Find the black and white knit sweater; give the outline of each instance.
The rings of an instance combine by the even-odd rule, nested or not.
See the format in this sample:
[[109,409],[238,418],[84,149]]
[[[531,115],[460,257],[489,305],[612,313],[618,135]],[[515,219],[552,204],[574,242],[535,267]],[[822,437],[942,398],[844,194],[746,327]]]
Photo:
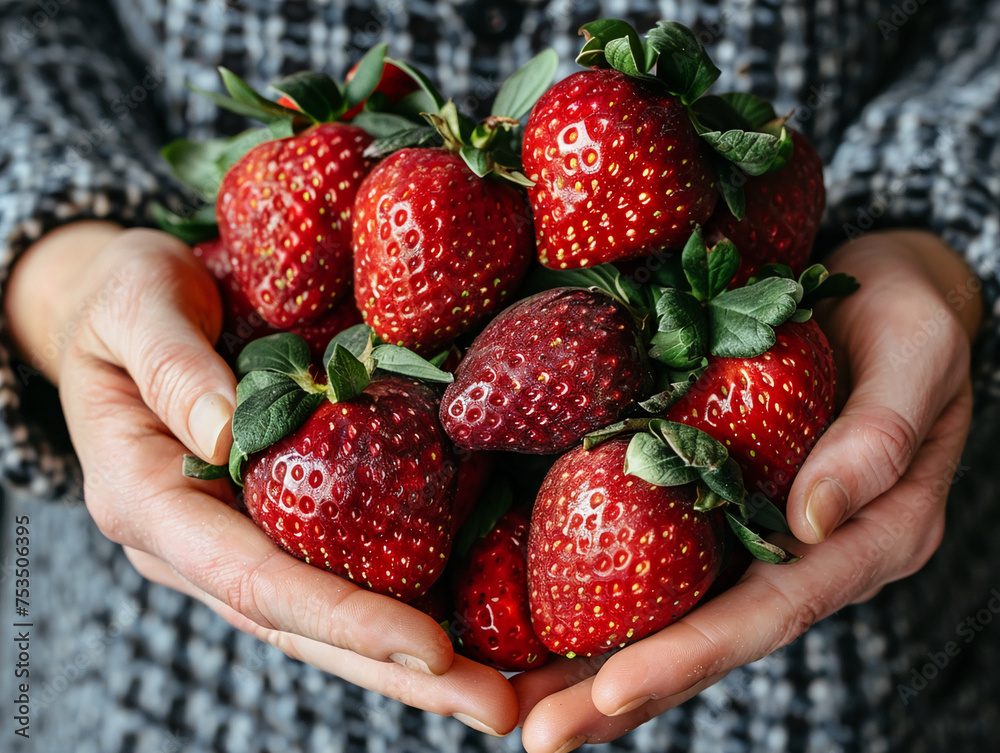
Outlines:
[[[357,0],[37,0],[0,0],[0,282],[29,243],[59,224],[89,216],[147,225],[154,199],[181,209],[191,200],[172,182],[157,149],[174,136],[204,137],[237,132],[245,123],[190,93],[185,84],[217,89],[216,65],[226,65],[260,88],[275,77],[308,67],[340,75],[374,42],[388,41],[393,55],[414,60],[466,109],[482,111],[503,79],[542,47],[554,46],[570,73],[580,24],[601,17],[625,17],[643,29],[659,18],[677,19],[697,30],[723,72],[718,88],[752,91],[775,101],[815,142],[826,161],[829,210],[820,249],[828,249],[871,227],[931,228],[964,255],[983,280],[991,316],[976,357],[979,411],[942,548],[925,570],[862,607],[844,609],[777,654],[740,670],[696,699],[623,738],[614,749],[657,751],[930,751],[995,747],[1000,689],[1000,640],[982,616],[1000,583],[989,532],[1000,530],[1000,482],[990,476],[1000,378],[996,301],[1000,258],[1000,3],[969,0],[717,0],[694,3],[612,0]],[[140,579],[115,546],[101,538],[79,503],[79,474],[64,436],[53,392],[30,366],[37,353],[18,363],[0,343],[0,473],[23,493],[3,512],[30,512],[34,527],[39,653],[32,670],[42,694],[31,741],[11,737],[5,711],[1,748],[42,752],[356,750],[386,751],[519,750],[518,737],[492,741],[455,722],[410,710],[288,659],[234,631],[203,606]],[[979,629],[931,680],[926,666],[971,618]],[[0,698],[13,693],[5,644]],[[65,499],[66,504],[30,504],[43,496]]]

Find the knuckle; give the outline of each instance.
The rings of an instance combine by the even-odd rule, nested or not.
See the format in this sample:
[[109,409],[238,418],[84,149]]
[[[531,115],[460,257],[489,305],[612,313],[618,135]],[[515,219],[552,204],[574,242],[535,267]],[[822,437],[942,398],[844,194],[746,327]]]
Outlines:
[[779,605],[778,611],[781,628],[769,635],[759,655],[764,656],[792,643],[825,615],[826,609],[823,594],[806,594],[804,599],[800,602],[793,601],[784,591],[767,578],[760,579],[769,592],[769,597]]
[[943,516],[937,516],[924,527],[916,544],[908,553],[899,573],[899,578],[909,577],[916,573],[924,567],[938,549],[943,539],[945,530],[945,522]]
[[225,590],[225,600],[233,609],[264,628],[275,629],[260,606],[268,602],[268,596],[265,592],[269,589],[266,573],[267,564],[276,553],[271,552],[253,566],[239,571]]
[[864,454],[883,490],[894,484],[906,471],[917,446],[917,431],[909,420],[897,411],[889,407],[882,406],[865,417],[866,433],[865,441],[870,452]]

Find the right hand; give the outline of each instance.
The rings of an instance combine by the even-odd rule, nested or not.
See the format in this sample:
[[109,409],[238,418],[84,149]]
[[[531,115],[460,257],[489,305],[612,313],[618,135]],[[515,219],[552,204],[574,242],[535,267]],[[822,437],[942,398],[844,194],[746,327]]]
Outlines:
[[238,510],[228,481],[195,481],[180,474],[182,455],[189,451],[214,464],[227,463],[231,440],[229,426],[235,401],[235,376],[212,346],[221,329],[222,309],[215,282],[186,245],[158,230],[125,230],[110,223],[84,222],[61,227],[34,244],[15,266],[5,303],[14,339],[25,354],[42,353],[49,342],[65,345],[37,367],[58,386],[69,430],[83,470],[87,508],[103,534],[121,545],[141,575],[203,601],[234,626],[272,644],[290,656],[405,703],[444,715],[451,715],[484,732],[509,733],[519,712],[512,687],[498,672],[453,654],[449,638],[433,619],[389,597],[373,593],[286,554]]

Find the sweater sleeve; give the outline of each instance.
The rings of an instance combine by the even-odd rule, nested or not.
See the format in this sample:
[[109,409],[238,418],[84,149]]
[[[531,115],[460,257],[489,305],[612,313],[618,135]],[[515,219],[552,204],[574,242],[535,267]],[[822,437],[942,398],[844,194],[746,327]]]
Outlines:
[[[149,224],[149,208],[155,199],[181,211],[179,190],[160,166],[158,146],[165,141],[156,104],[163,73],[130,57],[113,15],[102,0],[50,0],[27,2],[17,0],[0,4],[0,204],[0,286],[5,286],[12,265],[23,250],[53,227],[79,219],[102,218],[126,225]],[[52,343],[18,362],[12,354],[6,321],[0,321],[0,476],[16,485],[29,487],[35,495],[62,495],[76,483],[78,475],[72,453],[55,451],[45,414],[58,418],[59,410],[39,409],[35,394],[44,389],[37,368],[58,344]],[[50,390],[43,399],[51,404],[56,400]]]
[[[964,256],[977,276],[949,294],[952,303],[959,306],[981,288],[985,299],[987,321],[975,351],[974,380],[979,401],[1000,397],[1000,166],[1000,1],[987,3],[955,3],[940,24],[929,27],[926,37],[909,46],[913,54],[893,61],[900,75],[865,106],[846,132],[827,169],[829,219],[822,245],[828,248],[874,229],[910,227],[930,230]],[[928,327],[932,325],[932,312],[928,312]]]

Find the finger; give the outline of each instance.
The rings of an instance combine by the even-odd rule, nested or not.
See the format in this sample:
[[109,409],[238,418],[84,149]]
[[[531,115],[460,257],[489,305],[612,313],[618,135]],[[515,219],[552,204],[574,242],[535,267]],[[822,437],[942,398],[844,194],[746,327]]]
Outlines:
[[[818,544],[859,509],[892,487],[910,464],[933,423],[967,380],[968,342],[957,319],[942,307],[939,320],[927,308],[927,296],[899,294],[893,280],[865,280],[873,288],[855,302],[848,300],[838,306],[836,331],[848,353],[852,391],[844,409],[813,449],[794,482],[786,509],[791,530],[801,541]],[[930,336],[924,331],[929,315],[936,324]],[[886,310],[884,301],[892,301],[892,311]],[[923,343],[918,350],[912,343]]]
[[960,455],[966,423],[962,400],[958,398],[937,423],[901,481],[892,490],[864,508],[820,545],[804,546],[790,539],[781,544],[804,556],[800,561],[783,567],[755,561],[740,582],[699,607],[678,622],[612,656],[594,679],[594,706],[610,716],[644,698],[661,699],[683,693],[706,678],[760,659],[794,640],[812,624],[881,585],[913,573],[927,561],[940,541],[949,479]]
[[[304,562],[280,550],[249,518],[210,495],[212,486],[183,477],[179,471],[184,448],[142,405],[135,386],[127,376],[102,362],[83,364],[77,372],[81,381],[113,399],[113,407],[95,402],[85,391],[64,397],[68,419],[75,428],[73,439],[86,475],[85,494],[89,510],[103,533],[116,542],[150,553],[173,566],[182,577],[260,626],[289,632],[350,650],[376,660],[397,659],[439,675],[450,666],[454,652],[446,634],[432,618],[392,598],[363,590],[353,583]],[[109,447],[120,448],[117,455],[105,457]]]
[[503,735],[511,731],[517,720],[517,698],[509,683],[497,671],[458,656],[445,673],[435,677],[413,671],[400,664],[377,661],[296,635],[259,626],[181,577],[165,562],[141,551],[126,548],[126,553],[136,568],[146,578],[184,593],[204,603],[235,627],[277,647],[288,655],[353,683],[421,709],[446,716],[452,716],[479,731],[493,735]]
[[521,673],[512,678],[511,682],[519,696],[521,709],[518,724],[523,725],[529,712],[545,698],[592,677],[609,658],[608,654],[594,657],[579,657],[572,659],[556,656],[542,667]]
[[219,465],[227,460],[231,439],[228,431],[235,402],[235,376],[212,346],[221,328],[221,304],[214,280],[184,244],[160,233],[133,231],[114,243],[102,263],[117,263],[116,278],[120,284],[102,305],[93,305],[89,322],[93,337],[84,337],[82,347],[90,347],[95,355],[127,371],[137,385],[144,401],[193,454]]

